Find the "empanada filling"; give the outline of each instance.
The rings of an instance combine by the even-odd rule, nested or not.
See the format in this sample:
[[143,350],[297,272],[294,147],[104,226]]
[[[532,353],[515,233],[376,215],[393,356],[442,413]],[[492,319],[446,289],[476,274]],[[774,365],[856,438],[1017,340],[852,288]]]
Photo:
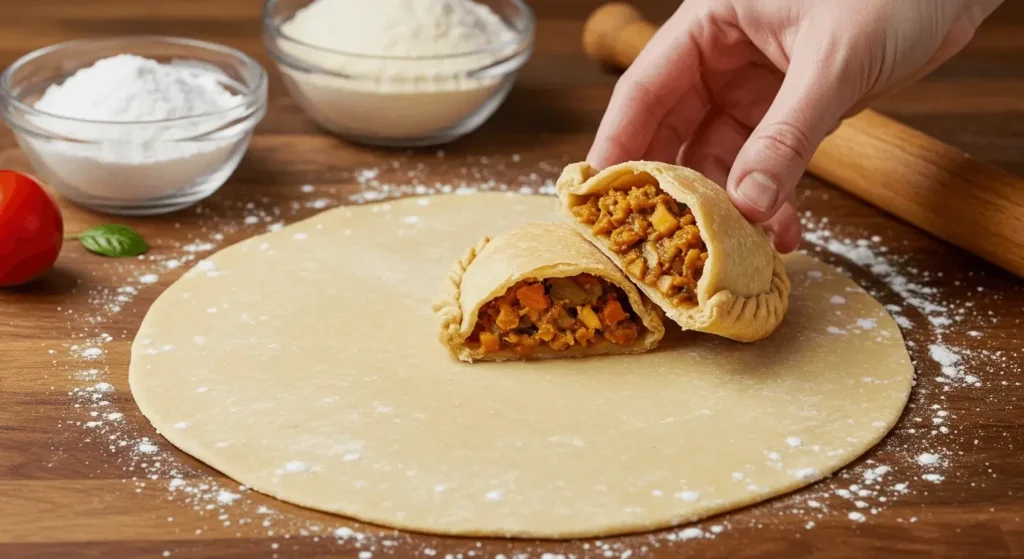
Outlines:
[[621,256],[626,272],[633,278],[657,289],[677,307],[690,307],[697,304],[696,286],[701,277],[708,252],[691,210],[665,193],[655,184],[647,184],[623,190],[613,189],[604,194],[591,196],[582,204],[570,209],[577,220],[590,226],[594,234],[606,239],[611,250]]
[[557,351],[563,351],[578,345],[584,347],[604,341],[625,346],[633,344],[639,335],[641,321],[632,310],[627,297],[621,289],[604,280],[587,273],[571,277],[523,280],[510,287],[505,294],[486,303],[479,311],[476,326],[468,341],[471,347],[480,347],[486,354],[510,349],[520,356],[528,356],[542,346]]

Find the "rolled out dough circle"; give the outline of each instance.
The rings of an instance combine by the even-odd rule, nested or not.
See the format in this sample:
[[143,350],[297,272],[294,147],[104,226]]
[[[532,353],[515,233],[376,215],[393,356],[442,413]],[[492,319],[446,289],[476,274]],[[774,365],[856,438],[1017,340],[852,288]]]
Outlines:
[[834,269],[801,254],[786,259],[794,285],[791,308],[780,330],[764,341],[748,345],[699,334],[681,334],[673,327],[659,349],[642,355],[542,362],[468,365],[454,361],[437,340],[430,305],[453,261],[476,240],[527,222],[556,220],[552,198],[491,194],[406,199],[388,204],[342,208],[227,248],[187,273],[153,304],[133,345],[129,383],[140,409],[171,443],[247,486],[289,502],[394,527],[443,534],[555,538],[615,534],[671,526],[747,505],[807,485],[853,460],[879,441],[899,417],[910,392],[913,369],[898,328],[878,302]]

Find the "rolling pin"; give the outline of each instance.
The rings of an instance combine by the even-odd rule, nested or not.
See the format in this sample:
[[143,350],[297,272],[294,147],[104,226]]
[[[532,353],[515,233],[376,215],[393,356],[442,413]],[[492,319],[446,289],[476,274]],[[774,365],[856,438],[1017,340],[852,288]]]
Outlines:
[[[847,120],[819,146],[809,165],[810,173],[931,234],[1024,278],[1024,180],[977,160],[955,148],[871,110],[867,110]],[[583,28],[583,46],[588,56],[605,66],[623,70],[630,65],[657,30],[634,6],[623,2],[612,2],[594,10]]]

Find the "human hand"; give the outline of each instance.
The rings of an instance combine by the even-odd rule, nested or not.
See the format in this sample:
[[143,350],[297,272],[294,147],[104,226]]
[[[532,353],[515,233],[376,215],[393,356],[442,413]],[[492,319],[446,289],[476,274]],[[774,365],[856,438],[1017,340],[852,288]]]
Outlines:
[[686,164],[726,188],[734,204],[749,221],[764,225],[779,252],[790,252],[799,245],[801,234],[794,189],[819,143],[846,117],[854,115],[881,96],[923,77],[965,46],[979,25],[1003,0],[686,0],[655,36],[617,84],[587,160],[598,169],[622,161],[641,159]]

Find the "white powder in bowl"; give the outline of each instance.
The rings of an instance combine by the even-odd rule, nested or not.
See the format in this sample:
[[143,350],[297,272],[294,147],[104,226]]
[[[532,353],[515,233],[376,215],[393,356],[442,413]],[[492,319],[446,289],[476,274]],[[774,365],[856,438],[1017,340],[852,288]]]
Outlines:
[[[168,195],[218,171],[234,154],[238,139],[189,140],[200,134],[214,131],[240,116],[243,99],[220,84],[226,77],[218,70],[191,60],[165,64],[139,56],[123,54],[100,60],[75,72],[61,83],[51,85],[33,106],[44,114],[29,116],[31,125],[50,139],[26,135],[18,137],[22,147],[32,159],[66,189],[72,189],[71,197],[90,197],[126,201],[141,201]],[[171,119],[211,116],[180,121]]]
[[496,109],[514,78],[514,67],[494,75],[476,76],[472,73],[510,56],[520,50],[519,35],[488,6],[468,0],[315,0],[280,26],[283,37],[275,43],[284,58],[283,71],[290,89],[304,109],[324,126],[340,134],[368,139],[417,139],[463,122],[492,100]]

